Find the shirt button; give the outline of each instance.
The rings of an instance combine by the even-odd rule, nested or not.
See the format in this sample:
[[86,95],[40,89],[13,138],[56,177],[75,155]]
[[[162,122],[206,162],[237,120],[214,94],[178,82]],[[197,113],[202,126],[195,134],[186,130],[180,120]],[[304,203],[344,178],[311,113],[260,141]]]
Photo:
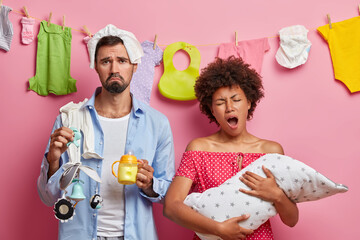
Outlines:
[[101,141],[98,143],[101,145],[104,143]]
[[100,168],[100,165],[98,165],[97,168]]
[[96,214],[93,214],[94,217],[96,217]]

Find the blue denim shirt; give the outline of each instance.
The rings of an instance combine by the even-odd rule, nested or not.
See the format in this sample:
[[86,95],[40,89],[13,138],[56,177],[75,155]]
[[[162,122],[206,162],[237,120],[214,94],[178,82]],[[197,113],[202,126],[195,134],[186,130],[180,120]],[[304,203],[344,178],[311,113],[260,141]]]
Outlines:
[[[124,235],[125,240],[145,240],[158,239],[154,222],[152,211],[152,202],[162,202],[173,177],[175,172],[173,139],[169,122],[167,118],[162,114],[154,109],[132,97],[132,109],[130,115],[125,152],[132,151],[138,159],[146,159],[154,169],[153,178],[153,189],[159,196],[156,198],[152,198],[145,195],[135,184],[131,185],[125,185],[125,212]],[[89,200],[96,192],[97,187],[101,188],[101,185],[90,178],[85,174],[80,172],[80,179],[84,181],[83,188],[86,199],[80,202],[76,205],[74,218],[64,223],[59,222],[59,240],[70,239],[85,240],[96,239],[97,233],[97,210],[90,207]],[[41,166],[41,172],[37,182],[38,192],[42,201],[49,206],[53,206],[56,201],[62,196],[59,183],[60,177],[64,171],[62,167],[47,180],[47,174],[49,166],[46,157],[49,147],[50,139]],[[93,122],[95,151],[99,156],[103,156],[103,145],[104,137],[94,105],[95,97],[102,89],[98,88],[92,97],[83,107],[88,108]],[[87,159],[81,158],[82,164],[87,165],[95,170],[101,177],[102,159]],[[62,126],[60,114],[56,120],[52,132]],[[68,162],[68,155],[66,151],[61,157],[60,162],[60,166]],[[72,184],[67,189],[68,195],[71,194]],[[107,174],[111,174],[110,168]]]

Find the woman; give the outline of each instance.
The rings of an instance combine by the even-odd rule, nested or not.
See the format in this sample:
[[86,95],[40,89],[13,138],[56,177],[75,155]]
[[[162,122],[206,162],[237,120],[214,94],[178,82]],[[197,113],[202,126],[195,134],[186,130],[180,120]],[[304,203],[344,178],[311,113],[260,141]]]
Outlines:
[[[270,222],[266,222],[254,231],[240,227],[237,222],[245,220],[250,216],[245,215],[229,219],[223,222],[217,222],[199,214],[183,203],[190,191],[202,192],[209,188],[218,186],[255,160],[267,153],[284,153],[281,145],[273,141],[258,138],[247,131],[246,124],[247,120],[251,119],[258,102],[264,96],[262,83],[259,74],[238,58],[231,57],[225,60],[218,58],[203,69],[195,85],[196,96],[200,103],[200,109],[210,120],[218,125],[220,129],[212,135],[192,140],[188,145],[182,159],[179,167],[165,198],[164,215],[175,222],[196,232],[215,235],[224,239],[273,239]],[[269,169],[263,168],[267,177],[263,178],[250,172],[246,172],[241,179],[252,190],[239,190],[245,193],[273,203],[283,222],[290,227],[295,226],[298,220],[298,210],[296,204],[289,200],[285,194],[277,185],[275,179]],[[194,239],[199,239],[195,234]]]

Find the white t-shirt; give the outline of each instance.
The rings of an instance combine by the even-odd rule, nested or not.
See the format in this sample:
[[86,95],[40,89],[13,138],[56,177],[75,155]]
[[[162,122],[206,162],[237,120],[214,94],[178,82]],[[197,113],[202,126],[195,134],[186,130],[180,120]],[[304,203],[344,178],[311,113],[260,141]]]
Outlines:
[[[127,134],[128,124],[130,115],[129,114],[121,118],[115,118],[115,119],[99,116],[100,123],[104,134],[104,148],[101,178],[100,194],[103,199],[103,206],[98,210],[97,229],[97,235],[105,237],[115,237],[124,235],[124,222],[125,214],[124,191],[124,185],[118,183],[117,178],[112,175],[111,167],[114,162],[119,160],[124,153]],[[117,173],[118,163],[114,165],[114,172]]]

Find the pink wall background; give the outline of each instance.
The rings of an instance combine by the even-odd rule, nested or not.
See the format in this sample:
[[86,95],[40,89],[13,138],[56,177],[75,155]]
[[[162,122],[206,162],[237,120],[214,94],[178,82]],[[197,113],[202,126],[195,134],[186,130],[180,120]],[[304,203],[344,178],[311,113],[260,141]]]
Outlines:
[[[85,24],[94,33],[109,23],[133,32],[140,41],[153,40],[158,33],[158,43],[163,49],[173,42],[184,41],[197,46],[202,56],[201,68],[205,66],[216,56],[219,43],[234,41],[234,32],[238,31],[239,40],[247,40],[269,36],[271,50],[265,54],[262,73],[266,96],[257,108],[253,119],[249,123],[249,131],[262,138],[272,139],[281,143],[287,154],[308,164],[336,182],[346,184],[350,189],[347,193],[314,202],[297,204],[300,210],[300,222],[293,228],[284,227],[277,216],[271,220],[276,240],[325,239],[354,239],[360,235],[357,216],[360,212],[357,202],[360,196],[359,152],[360,116],[360,93],[351,94],[342,83],[334,79],[331,59],[327,45],[314,29],[327,23],[326,14],[330,12],[333,23],[359,15],[358,8],[359,1],[353,0],[305,0],[301,1],[273,0],[244,1],[234,0],[220,1],[198,0],[169,1],[165,0],[142,1],[96,0],[63,1],[22,0],[16,1],[4,0],[3,4],[11,7],[18,12],[26,5],[31,16],[36,17],[35,32],[39,30],[39,19],[47,19],[51,10],[53,14],[52,23],[61,24],[62,15],[66,15],[66,24],[73,28],[71,74],[77,81],[78,92],[65,96],[38,96],[35,92],[27,91],[28,79],[35,75],[37,40],[30,45],[21,44],[20,38],[22,14],[10,12],[10,19],[14,27],[14,36],[10,52],[0,51],[0,107],[1,111],[0,124],[1,167],[0,172],[1,193],[0,204],[0,239],[57,239],[57,222],[50,208],[41,203],[36,190],[36,180],[39,173],[41,161],[53,123],[60,107],[71,100],[77,102],[90,95],[99,84],[97,74],[89,68],[88,56],[82,40],[86,35],[80,31]],[[177,166],[188,142],[193,138],[209,134],[217,128],[208,124],[208,120],[199,113],[197,101],[179,102],[163,98],[156,87],[164,69],[160,66],[156,68],[151,105],[165,114],[171,122],[175,144]],[[284,69],[275,61],[275,54],[279,46],[279,40],[276,36],[280,28],[300,24],[309,29],[308,39],[313,43],[307,64],[292,70]],[[192,233],[162,216],[162,206],[156,203],[154,211],[160,239],[191,239]],[[188,61],[184,55],[175,54],[176,66],[185,68]]]

